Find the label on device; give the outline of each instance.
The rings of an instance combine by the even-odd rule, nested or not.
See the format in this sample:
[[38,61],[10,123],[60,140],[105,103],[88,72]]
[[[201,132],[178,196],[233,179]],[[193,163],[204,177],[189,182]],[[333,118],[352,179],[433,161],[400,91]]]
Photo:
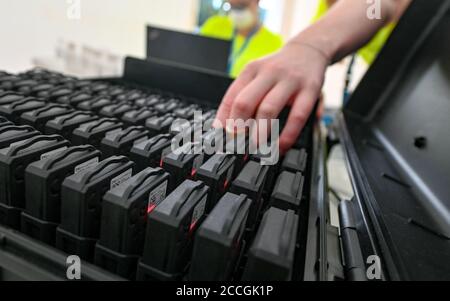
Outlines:
[[42,154],[39,160],[43,160],[49,158],[58,154],[62,152],[68,148],[69,147],[63,147],[58,149]]
[[99,158],[97,157],[85,162],[80,164],[76,166],[74,170],[74,174],[85,171],[93,169],[94,167],[98,165],[99,161]]
[[155,207],[157,206],[165,199],[167,191],[168,181],[165,181],[152,191],[149,195],[148,203],[148,207]]
[[111,180],[110,189],[114,189],[116,187],[120,185],[132,177],[132,169],[130,169],[117,176]]

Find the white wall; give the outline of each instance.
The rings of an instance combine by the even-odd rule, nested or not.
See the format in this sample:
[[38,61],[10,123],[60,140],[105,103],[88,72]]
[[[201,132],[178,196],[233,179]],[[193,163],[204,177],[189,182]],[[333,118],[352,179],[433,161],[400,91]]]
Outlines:
[[95,48],[106,49],[121,55],[145,56],[145,24],[150,22],[154,24],[179,29],[189,30],[194,28],[196,0],[81,0],[81,20],[72,20],[67,17],[67,11],[71,1],[61,0],[0,0],[0,69],[15,72],[30,68],[32,58],[54,55],[54,49],[58,39],[75,41]]
[[293,3],[293,15],[291,23],[291,29],[289,34],[291,37],[311,24],[311,21],[315,14],[319,0],[291,0]]
[[283,22],[283,18],[286,0],[261,0],[260,4],[263,8],[267,10],[267,14],[264,22],[267,27],[271,30],[280,33],[282,30]]

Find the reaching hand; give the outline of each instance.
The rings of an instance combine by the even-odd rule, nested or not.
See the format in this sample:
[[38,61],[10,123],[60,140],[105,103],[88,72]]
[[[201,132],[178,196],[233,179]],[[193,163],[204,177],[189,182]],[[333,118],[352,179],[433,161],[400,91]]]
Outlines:
[[277,119],[282,110],[287,106],[291,107],[287,123],[280,136],[280,150],[283,154],[290,149],[296,141],[309,117],[319,96],[324,80],[324,76],[329,60],[326,55],[312,45],[295,42],[290,42],[282,50],[275,54],[249,64],[243,72],[233,83],[226,94],[219,108],[214,125],[216,127],[225,126],[228,119],[241,119],[245,120],[253,118],[257,121],[264,119]]

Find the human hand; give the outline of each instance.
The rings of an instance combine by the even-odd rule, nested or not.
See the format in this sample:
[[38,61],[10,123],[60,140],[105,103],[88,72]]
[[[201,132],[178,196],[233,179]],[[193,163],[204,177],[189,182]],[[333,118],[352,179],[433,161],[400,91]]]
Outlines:
[[228,119],[235,120],[240,119],[247,120],[252,118],[256,119],[258,125],[261,120],[277,119],[282,110],[287,106],[291,107],[287,123],[281,134],[279,142],[281,154],[287,152],[295,143],[310,115],[319,96],[324,80],[324,75],[330,60],[321,50],[307,43],[293,42],[288,43],[280,52],[249,64],[240,76],[236,79],[227,92],[220,106],[213,127],[225,126]]

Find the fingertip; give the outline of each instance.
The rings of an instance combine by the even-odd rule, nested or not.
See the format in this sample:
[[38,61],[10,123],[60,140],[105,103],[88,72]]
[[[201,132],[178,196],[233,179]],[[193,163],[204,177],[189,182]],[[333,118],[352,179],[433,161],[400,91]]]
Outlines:
[[219,129],[224,128],[223,125],[223,124],[220,119],[216,118],[215,118],[212,124],[212,127],[216,129]]
[[280,137],[279,145],[280,149],[280,153],[282,156],[286,154],[293,146],[295,142],[295,141],[291,139],[287,139],[283,137],[281,139]]

